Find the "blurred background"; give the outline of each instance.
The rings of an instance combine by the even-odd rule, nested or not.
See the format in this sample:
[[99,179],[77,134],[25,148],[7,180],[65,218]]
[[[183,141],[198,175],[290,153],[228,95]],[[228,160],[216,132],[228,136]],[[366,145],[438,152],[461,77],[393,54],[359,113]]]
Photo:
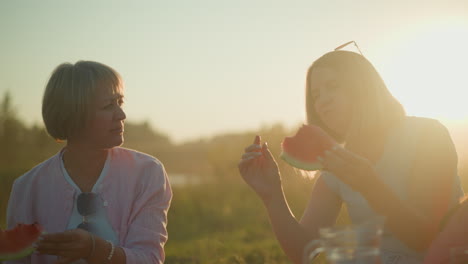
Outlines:
[[[13,180],[64,147],[48,136],[43,127],[41,113],[41,100],[45,85],[53,69],[61,63],[82,60],[95,60],[109,65],[121,73],[126,84],[125,89],[127,121],[124,146],[152,154],[165,164],[174,190],[174,197],[169,215],[169,240],[166,246],[167,263],[288,263],[272,234],[264,208],[254,194],[242,181],[237,171],[237,163],[245,148],[258,133],[268,142],[275,156],[279,155],[280,143],[285,136],[290,135],[305,121],[304,96],[305,73],[309,65],[321,55],[350,40],[355,40],[363,53],[375,66],[396,98],[404,105],[409,115],[436,118],[449,128],[459,155],[459,171],[464,187],[468,191],[468,108],[466,104],[468,47],[468,2],[463,0],[433,1],[374,1],[368,0],[346,1],[246,1],[203,0],[145,1],[61,1],[3,0],[0,4],[0,226],[5,227],[6,206]],[[314,180],[306,178],[279,160],[286,193],[295,216],[300,218]],[[345,208],[339,221],[347,222]],[[345,49],[357,51],[351,44]]]

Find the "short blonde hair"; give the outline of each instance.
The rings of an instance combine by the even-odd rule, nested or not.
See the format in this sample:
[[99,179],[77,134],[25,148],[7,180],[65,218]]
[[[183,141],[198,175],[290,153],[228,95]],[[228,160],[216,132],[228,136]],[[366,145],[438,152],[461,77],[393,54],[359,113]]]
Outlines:
[[91,116],[90,108],[92,104],[97,87],[104,87],[112,90],[113,93],[121,92],[123,88],[123,82],[121,77],[115,70],[108,66],[101,63],[90,61],[79,61],[75,64],[67,63],[60,64],[53,72],[46,86],[43,98],[42,107],[42,115],[47,130],[50,135],[57,140],[67,140],[75,134],[80,132],[86,125]]
[[[401,120],[406,114],[404,108],[391,94],[377,71],[371,63],[363,56],[354,52],[340,50],[327,53],[315,61],[308,70],[306,84],[306,110],[308,123],[320,126],[340,143],[346,142],[346,147],[366,156],[369,151],[364,149],[370,145],[381,144],[388,130],[397,122]],[[310,93],[311,85],[311,74],[314,69],[319,67],[329,68],[337,72],[339,80],[344,89],[349,89],[349,94],[352,101],[353,109],[353,118],[347,136],[339,135],[330,130],[320,119],[315,110],[315,103]]]

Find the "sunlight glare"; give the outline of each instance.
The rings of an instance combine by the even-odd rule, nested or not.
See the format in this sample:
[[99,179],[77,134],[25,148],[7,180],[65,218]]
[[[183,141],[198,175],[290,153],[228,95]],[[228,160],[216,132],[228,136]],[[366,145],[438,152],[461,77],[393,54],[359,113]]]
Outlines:
[[468,109],[467,98],[463,95],[468,94],[467,68],[468,58],[468,21],[445,21],[445,23],[434,23],[416,32],[411,36],[401,40],[401,45],[395,49],[388,69],[387,82],[395,96],[400,100],[405,107],[409,115],[432,117],[447,120],[459,120],[468,118]]

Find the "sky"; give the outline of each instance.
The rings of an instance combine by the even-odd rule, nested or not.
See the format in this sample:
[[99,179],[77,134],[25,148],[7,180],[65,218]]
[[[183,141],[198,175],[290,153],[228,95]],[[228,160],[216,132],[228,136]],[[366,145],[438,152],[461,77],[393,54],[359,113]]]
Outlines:
[[[42,124],[41,103],[44,88],[53,69],[61,63],[91,60],[102,62],[116,69],[123,77],[126,87],[125,110],[129,121],[148,121],[154,129],[167,134],[176,143],[222,133],[241,132],[279,123],[291,128],[305,121],[304,98],[305,72],[312,62],[323,54],[348,41],[355,40],[364,54],[375,66],[396,98],[405,106],[408,114],[436,118],[449,122],[468,123],[468,108],[466,96],[468,89],[468,0],[430,1],[382,0],[327,1],[203,0],[140,1],[96,0],[67,1],[63,0],[1,0],[0,5],[0,96],[9,90],[19,117],[29,124]],[[353,46],[347,46],[348,50],[357,51]]]

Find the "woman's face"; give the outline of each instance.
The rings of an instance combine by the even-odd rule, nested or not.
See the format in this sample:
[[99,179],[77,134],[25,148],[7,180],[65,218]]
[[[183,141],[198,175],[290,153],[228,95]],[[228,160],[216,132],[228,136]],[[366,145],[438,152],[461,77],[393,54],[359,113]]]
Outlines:
[[93,147],[101,149],[106,149],[122,145],[124,140],[123,136],[124,128],[124,123],[126,116],[122,108],[123,102],[123,93],[113,93],[112,89],[108,89],[104,87],[98,87],[95,96],[91,109],[91,118],[80,137],[81,140]]
[[348,130],[352,117],[352,106],[350,97],[348,93],[349,89],[343,87],[343,83],[339,81],[337,72],[331,68],[319,67],[312,70],[310,78],[310,94],[314,104],[315,110],[319,117],[326,126],[337,134],[343,136],[345,136]]

